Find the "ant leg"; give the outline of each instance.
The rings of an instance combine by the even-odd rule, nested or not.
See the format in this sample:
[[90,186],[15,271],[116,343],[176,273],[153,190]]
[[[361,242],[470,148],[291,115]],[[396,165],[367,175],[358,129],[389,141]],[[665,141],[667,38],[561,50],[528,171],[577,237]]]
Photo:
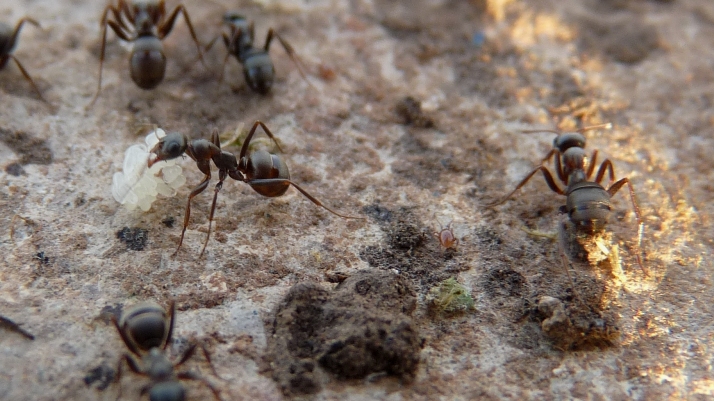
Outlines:
[[603,178],[606,171],[609,172],[610,185],[615,181],[615,177],[614,168],[612,163],[609,159],[605,159],[600,166],[597,173],[595,181],[596,183],[600,184]]
[[539,166],[529,173],[516,187],[516,188],[503,198],[500,200],[486,205],[487,208],[491,208],[501,204],[508,200],[511,196],[527,183],[538,171],[542,172],[546,182],[552,191],[560,195],[565,195],[564,191],[558,187],[553,178],[551,173],[547,168],[543,166]]
[[308,80],[304,70],[304,65],[295,52],[293,47],[271,28],[270,28],[267,35],[264,50],[266,53],[269,51],[270,43],[272,42],[273,36],[277,38],[288,55],[298,69],[299,72],[302,77],[310,86],[314,88],[311,82]]
[[199,255],[200,258],[205,250],[210,237],[211,227],[213,219],[217,201],[217,197],[219,192],[222,188],[223,183],[227,176],[227,170],[219,170],[219,181],[216,186],[209,217],[209,223],[207,235],[202,249]]
[[362,217],[349,216],[340,214],[326,206],[303,189],[299,186],[293,182],[287,179],[273,178],[275,179],[258,179],[247,181],[245,182],[252,187],[259,186],[263,186],[270,187],[276,185],[274,184],[282,183],[293,186],[312,202],[316,205],[322,207],[327,210],[333,214],[346,219],[366,219]]
[[200,347],[205,359],[208,363],[214,376],[222,380],[223,380],[218,374],[214,367],[208,351],[203,344],[192,343],[189,347],[184,353],[179,361],[173,367],[177,367],[183,364],[189,360],[195,353],[197,347]]
[[30,340],[34,340],[36,338],[32,334],[19,327],[19,325],[11,320],[3,316],[0,316],[0,326],[16,332]]
[[636,256],[638,264],[645,275],[648,276],[649,274],[642,261],[640,256],[641,250],[641,245],[644,232],[644,223],[642,219],[640,210],[635,198],[634,188],[628,178],[622,178],[607,189],[608,194],[612,197],[616,194],[623,185],[627,184],[630,195],[632,205],[637,219],[638,225],[637,255]]
[[175,301],[171,299],[169,309],[169,327],[166,339],[162,349],[166,349],[168,345],[172,342],[172,337],[174,325],[175,311]]
[[197,47],[199,58],[206,69],[208,69],[203,56],[198,39],[191,22],[187,11],[183,5],[178,5],[173,11],[165,23],[158,27],[158,37],[160,40],[167,36],[171,31],[179,13],[183,13],[182,14],[188,26],[191,35]]
[[573,289],[573,293],[577,299],[578,297],[575,288],[575,283],[571,276],[569,271],[570,267],[570,261],[566,254],[565,250],[566,232],[566,222],[561,220],[557,233],[558,251],[566,273]]
[[101,88],[102,74],[106,43],[107,31],[107,26],[109,26],[120,39],[130,42],[131,40],[118,24],[108,19],[108,12],[111,10],[114,15],[118,14],[115,8],[110,5],[105,8],[102,18],[102,42],[100,52],[100,65],[97,91],[91,102],[87,106],[86,108],[90,108],[94,105],[100,94]]
[[200,381],[210,389],[215,399],[220,401],[221,399],[219,391],[207,380],[197,374],[190,372],[179,372],[176,376],[180,379]]
[[[190,215],[190,205],[192,198],[196,196],[205,190],[210,180],[211,176],[209,166],[208,173],[204,177],[203,181],[196,186],[191,192],[188,199],[186,208],[183,228],[179,243],[174,255],[176,255],[181,247],[188,224]],[[200,164],[201,162],[196,163]]]
[[554,167],[556,171],[556,173],[560,181],[564,183],[567,187],[568,182],[568,178],[565,173],[563,169],[563,167],[561,163],[561,156],[562,156],[559,150],[557,149],[553,149],[554,153],[552,154],[556,155],[554,163]]
[[[41,29],[40,25],[37,21],[33,19],[28,17],[24,17],[18,21],[10,38],[8,42],[5,46],[6,49],[13,49],[15,46],[18,37],[24,24],[26,22],[31,24]],[[50,103],[44,98],[39,90],[33,80],[21,64],[17,58],[12,55],[8,55],[8,57],[13,59],[23,75],[30,83],[34,90],[42,101],[48,104]],[[2,60],[5,61],[6,59]]]
[[137,348],[134,342],[130,340],[122,329],[119,325],[116,315],[111,317],[112,322],[120,336],[122,340],[130,351],[138,356],[140,356],[139,350]]
[[[594,150],[592,153],[586,175],[586,179],[590,179],[594,171],[594,168],[597,162],[597,160],[598,150]],[[614,181],[614,173],[611,168],[611,180],[610,182]],[[596,180],[597,183],[600,183],[599,180]]]
[[[222,83],[224,77],[225,71],[225,67],[229,58],[231,54],[231,52],[228,49],[222,65],[218,85],[220,86]],[[224,32],[223,36],[224,44],[225,44],[227,49],[231,48],[229,41],[229,39]]]
[[33,80],[25,69],[16,57],[12,55],[8,55],[16,64],[25,78],[29,81],[33,89],[42,101],[49,104],[49,102],[44,98],[36,85]]
[[240,160],[244,158],[248,150],[249,145],[256,130],[258,126],[261,126],[268,137],[272,139],[278,148],[281,153],[282,151],[280,146],[270,130],[269,130],[265,124],[258,120],[254,124],[251,129],[242,147],[238,160]]
[[139,369],[138,365],[134,359],[127,354],[124,354],[120,359],[117,366],[117,373],[114,379],[114,383],[118,383],[118,390],[117,401],[121,398],[122,389],[120,381],[122,372],[122,362],[126,362],[126,364],[132,372],[143,376],[147,375]]
[[16,41],[25,22],[32,24],[36,27],[41,28],[40,24],[35,20],[31,18],[27,17],[23,17],[23,18],[19,20],[15,27],[13,32],[9,40],[5,46],[5,49],[12,49],[15,47]]
[[[122,13],[126,16],[127,16],[133,26],[135,24],[135,20],[134,18],[135,16],[130,5],[131,0],[119,0],[118,4],[115,8],[119,9],[120,10],[120,14]],[[163,10],[164,6],[161,2],[160,6],[162,10]]]

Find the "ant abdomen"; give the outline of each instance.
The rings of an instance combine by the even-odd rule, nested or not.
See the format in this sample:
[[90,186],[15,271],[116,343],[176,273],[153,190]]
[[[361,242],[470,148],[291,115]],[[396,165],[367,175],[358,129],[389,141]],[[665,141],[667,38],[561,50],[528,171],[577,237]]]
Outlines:
[[567,193],[566,207],[570,220],[579,227],[585,228],[591,231],[597,231],[603,229],[608,222],[611,212],[610,194],[600,185],[594,182],[588,181],[583,181],[573,185]]
[[[244,158],[245,170],[243,170],[246,176],[247,182],[256,192],[266,197],[277,197],[283,195],[288,189],[290,185],[290,174],[286,163],[276,155],[270,153],[264,150],[258,150],[251,153],[249,158]],[[286,180],[281,182],[272,182],[274,181],[260,182],[263,180],[273,180],[271,179]]]
[[268,93],[272,87],[274,80],[274,70],[272,62],[268,53],[253,53],[243,61],[244,65],[244,76],[246,81],[251,89],[259,93],[264,95]]
[[153,89],[161,83],[164,77],[166,68],[166,57],[164,56],[161,40],[154,36],[146,36],[137,38],[134,42],[134,46],[130,58],[130,70],[133,81],[141,88],[147,90]]
[[171,328],[167,326],[167,316],[164,308],[153,302],[144,302],[134,306],[122,314],[121,320],[119,322],[120,331],[125,332],[130,340],[134,342],[137,347],[143,351],[147,351],[155,347],[159,347],[163,346],[169,334]]

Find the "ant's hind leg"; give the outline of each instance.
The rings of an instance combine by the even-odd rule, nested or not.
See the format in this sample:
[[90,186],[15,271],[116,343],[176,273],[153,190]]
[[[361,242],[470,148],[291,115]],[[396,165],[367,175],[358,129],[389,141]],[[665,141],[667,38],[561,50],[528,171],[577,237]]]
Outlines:
[[555,192],[560,195],[565,195],[564,191],[557,186],[553,177],[549,170],[543,166],[539,166],[533,170],[518,184],[514,190],[501,199],[497,201],[486,205],[487,208],[491,208],[499,205],[505,202],[522,187],[539,171],[542,172],[547,184],[553,192]]
[[297,55],[293,47],[271,28],[270,28],[267,35],[265,44],[264,48],[265,52],[269,52],[270,43],[275,36],[279,41],[286,52],[297,68],[302,77],[309,85],[314,87],[311,82],[307,78],[305,71],[305,67],[303,63]]
[[638,224],[637,256],[636,254],[638,265],[646,276],[649,274],[642,261],[641,256],[641,245],[644,232],[644,223],[641,216],[641,212],[635,198],[635,193],[632,184],[628,178],[622,178],[607,189],[608,194],[612,197],[616,194],[623,185],[627,185],[629,192],[631,201],[636,217]]
[[277,147],[280,152],[283,152],[279,144],[272,133],[264,123],[257,119],[253,125],[249,133],[244,142],[238,159],[241,160],[246,156],[248,149],[250,143],[256,131],[258,126],[261,126],[269,138],[273,140]]
[[246,181],[251,187],[262,186],[271,187],[277,184],[282,184],[291,185],[300,192],[312,202],[316,205],[325,209],[331,213],[340,217],[347,219],[364,219],[363,217],[349,216],[341,214],[337,212],[326,206],[317,199],[311,195],[305,190],[293,182],[287,179],[275,178],[273,179],[258,179]]

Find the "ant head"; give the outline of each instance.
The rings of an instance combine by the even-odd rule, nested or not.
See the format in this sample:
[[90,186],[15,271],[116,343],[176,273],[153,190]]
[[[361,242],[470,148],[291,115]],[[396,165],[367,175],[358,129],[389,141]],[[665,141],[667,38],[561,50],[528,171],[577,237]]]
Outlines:
[[153,302],[146,302],[135,305],[123,313],[119,323],[119,328],[123,332],[125,337],[141,350],[147,351],[153,348],[160,347],[167,343],[171,330],[168,316],[165,310],[159,305]]
[[261,94],[267,94],[270,90],[274,81],[274,70],[272,61],[268,53],[257,54],[247,59],[244,64],[244,74],[245,80],[252,90]]
[[580,148],[584,148],[586,144],[586,140],[583,134],[579,132],[571,132],[558,135],[554,140],[553,147],[558,149],[562,154],[568,149],[574,147]]
[[148,167],[150,167],[155,163],[164,160],[170,160],[179,157],[186,151],[188,144],[188,138],[183,134],[176,132],[167,135],[159,140],[159,141],[150,152],[158,156],[154,159],[149,161]]
[[131,76],[135,83],[141,88],[147,90],[155,88],[164,78],[166,66],[166,60],[161,42],[157,37],[151,36],[138,37],[134,42],[134,46],[130,58],[130,70]]
[[229,11],[224,14],[223,19],[224,22],[230,24],[241,24],[246,21],[247,21],[246,17],[241,14],[237,13],[238,12]]

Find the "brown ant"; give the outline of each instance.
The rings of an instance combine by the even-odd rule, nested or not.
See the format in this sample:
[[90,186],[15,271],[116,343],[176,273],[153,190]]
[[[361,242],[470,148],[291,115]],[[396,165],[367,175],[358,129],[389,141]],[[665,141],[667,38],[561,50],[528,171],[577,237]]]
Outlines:
[[142,89],[149,90],[154,88],[163,80],[166,68],[166,59],[161,41],[170,34],[179,13],[183,14],[191,35],[198,49],[199,57],[203,63],[203,58],[199,43],[187,11],[182,4],[175,7],[168,17],[166,11],[164,0],[119,0],[116,6],[110,4],[104,9],[101,20],[102,32],[102,42],[100,54],[100,66],[97,92],[89,106],[93,105],[101,92],[102,70],[105,53],[107,26],[111,28],[119,38],[125,41],[134,43],[129,61],[131,77],[136,84]]
[[[529,181],[537,172],[541,171],[547,184],[552,191],[560,195],[566,196],[566,205],[561,207],[561,211],[568,214],[571,222],[575,225],[576,229],[592,234],[603,229],[607,223],[611,212],[611,204],[610,200],[623,186],[627,185],[638,224],[637,263],[646,275],[647,273],[640,256],[641,244],[644,229],[644,225],[631,182],[628,178],[623,178],[615,182],[615,176],[613,164],[609,159],[605,159],[600,165],[594,181],[591,180],[597,161],[598,150],[593,151],[586,169],[585,138],[581,133],[596,128],[610,128],[610,124],[586,127],[575,132],[567,133],[550,130],[528,131],[524,132],[552,132],[558,134],[554,141],[554,147],[542,161],[540,165],[530,172],[510,193],[500,200],[486,206],[492,207],[502,204]],[[554,156],[554,168],[559,180],[567,187],[563,190],[557,185],[551,173],[543,164],[547,163]],[[606,190],[601,183],[607,172],[611,183]]]
[[[243,67],[244,77],[249,87],[254,91],[264,95],[269,92],[274,82],[274,66],[269,54],[269,47],[274,37],[278,39],[290,58],[294,62],[303,78],[307,79],[293,48],[272,28],[269,29],[263,49],[254,47],[254,22],[248,20],[242,15],[232,12],[227,12],[223,18],[223,22],[229,28],[229,33],[224,32],[222,36],[227,52],[223,64],[219,82],[222,82],[226,63],[232,54]],[[215,38],[207,45],[206,50],[210,49],[217,38]]]
[[[144,302],[133,306],[123,313],[119,322],[114,315],[112,321],[124,343],[134,356],[125,353],[119,361],[115,381],[120,381],[122,363],[125,362],[129,369],[135,373],[150,378],[150,383],[143,387],[141,391],[142,395],[148,392],[150,400],[182,401],[186,400],[186,391],[178,380],[197,380],[205,384],[212,392],[216,400],[220,400],[218,390],[210,384],[207,380],[192,372],[174,372],[175,368],[183,364],[193,356],[198,345],[194,343],[190,345],[176,363],[171,362],[164,351],[172,341],[175,311],[175,303],[171,302],[168,316],[163,307],[153,302]],[[207,350],[201,345],[202,351],[212,370],[214,375],[218,376],[213,367]]]
[[451,227],[453,221],[452,219],[445,228],[439,221],[440,228],[440,232],[434,232],[435,237],[439,240],[441,246],[445,251],[450,249],[456,251],[460,241],[455,236]]
[[218,132],[214,130],[210,141],[203,139],[189,140],[185,135],[178,133],[171,133],[162,138],[151,151],[157,157],[148,162],[149,167],[158,161],[174,159],[185,153],[195,161],[199,169],[204,175],[204,179],[191,191],[187,203],[182,234],[176,252],[180,249],[189,220],[191,200],[206,189],[211,177],[210,161],[214,163],[219,170],[219,181],[216,185],[209,218],[209,228],[200,256],[204,253],[210,234],[218,193],[222,187],[224,180],[228,177],[247,183],[256,192],[266,197],[278,197],[284,194],[291,185],[316,205],[324,208],[333,214],[343,218],[360,218],[343,215],[327,207],[291,180],[287,164],[278,156],[263,150],[257,150],[248,154],[249,145],[259,125],[268,136],[280,148],[271,132],[264,123],[256,120],[242,146],[238,159],[234,154],[221,150]]
[[12,53],[16,46],[18,37],[25,22],[29,23],[39,28],[40,28],[40,24],[32,18],[24,17],[17,23],[14,29],[4,23],[0,22],[0,70],[4,68],[9,60],[12,59],[16,64],[25,78],[29,81],[34,90],[42,101],[48,103],[39,90],[33,80],[17,58]]

